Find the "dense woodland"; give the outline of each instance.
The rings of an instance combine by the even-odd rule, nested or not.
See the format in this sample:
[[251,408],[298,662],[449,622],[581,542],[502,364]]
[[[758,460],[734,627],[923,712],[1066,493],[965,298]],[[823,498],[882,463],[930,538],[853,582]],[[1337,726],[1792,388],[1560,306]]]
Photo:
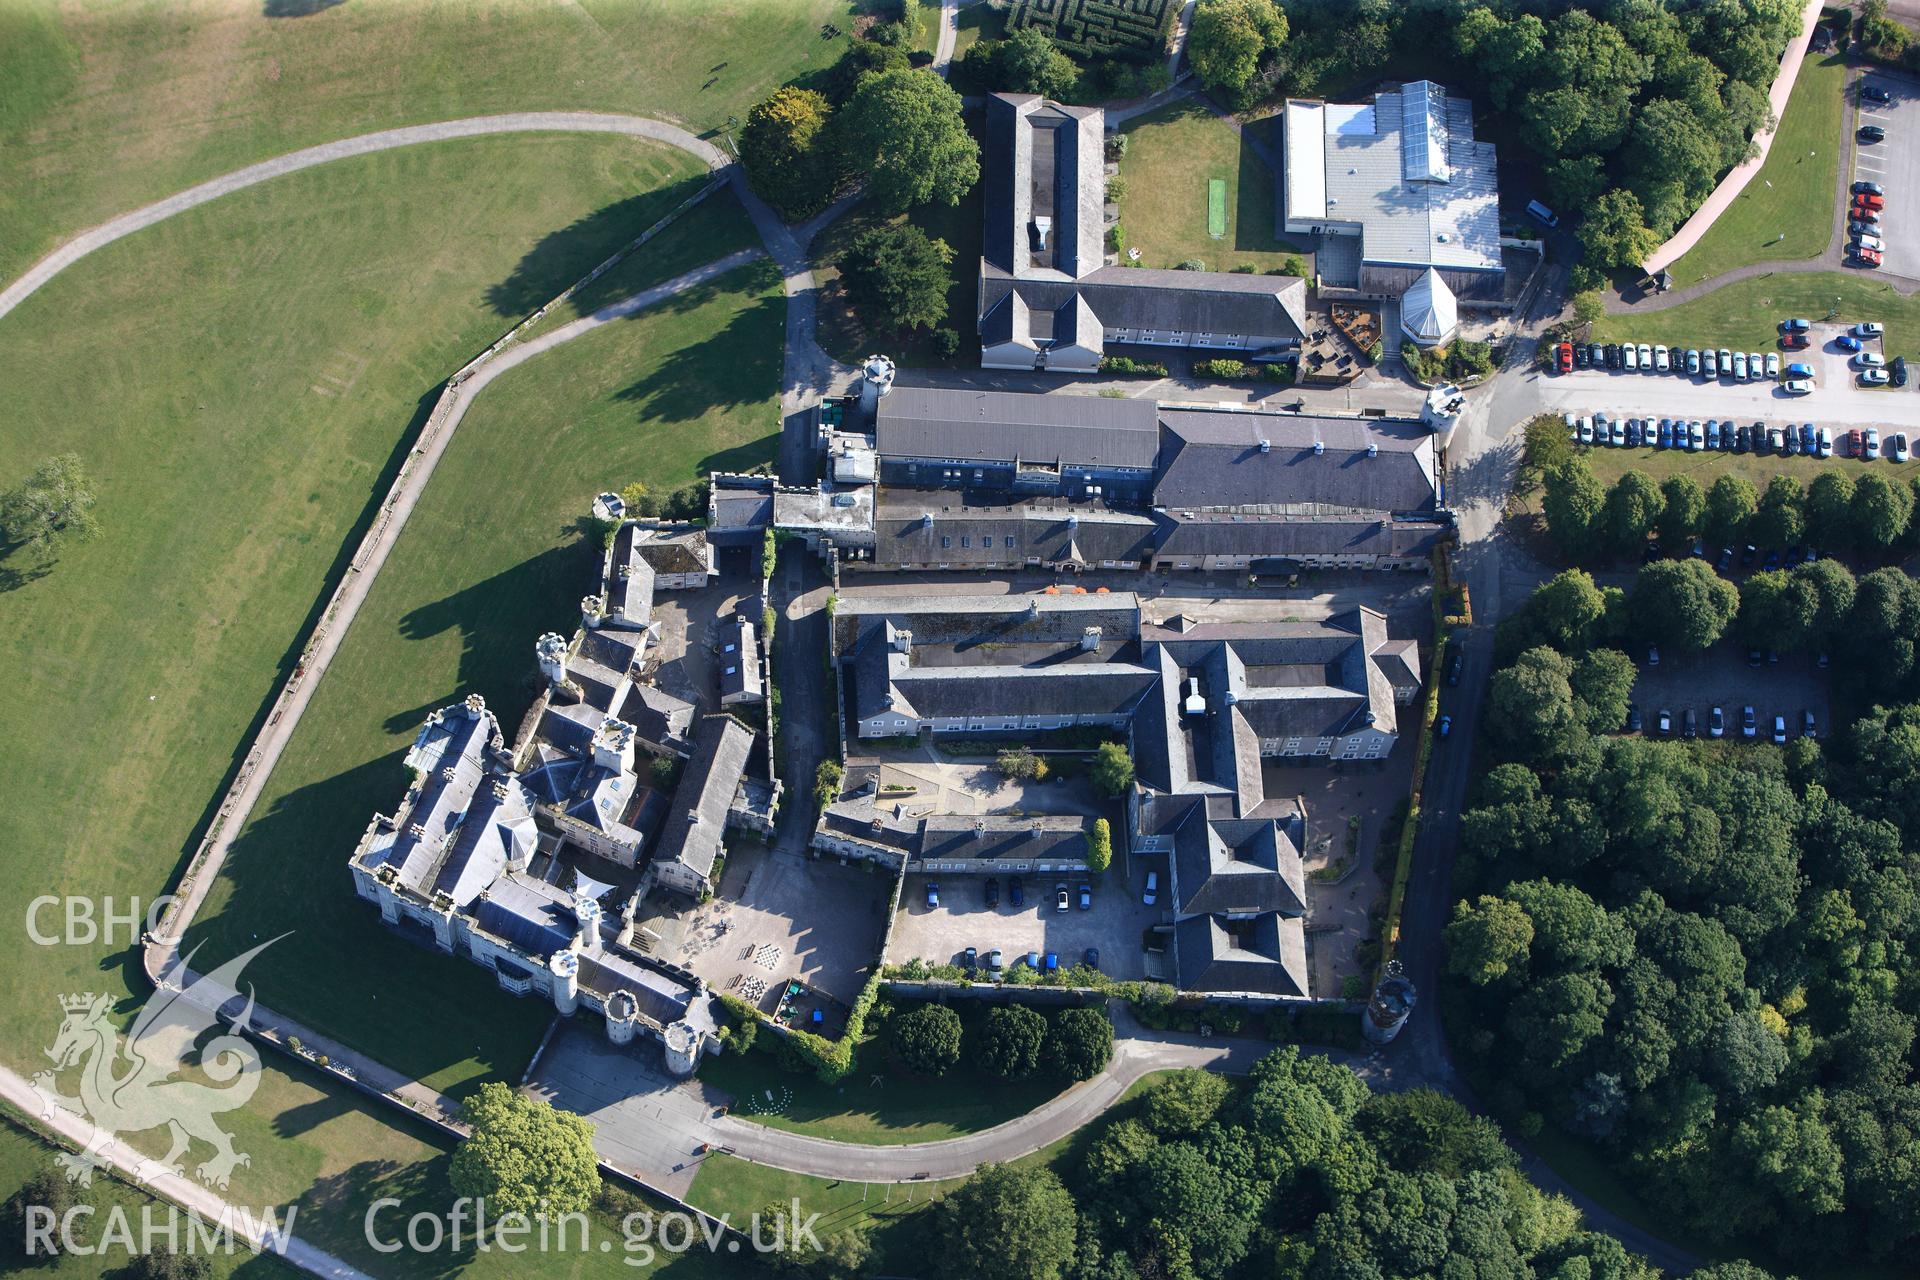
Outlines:
[[1843,568],[1769,575],[1811,603],[1815,640],[1842,655],[1841,696],[1871,708],[1827,739],[1794,738],[1786,748],[1736,741],[1685,743],[1619,736],[1635,666],[1613,643],[1697,642],[1755,606],[1698,560],[1648,566],[1631,592],[1602,591],[1577,570],[1548,582],[1502,630],[1500,661],[1489,691],[1491,768],[1464,818],[1456,885],[1465,892],[1447,932],[1450,971],[1463,979],[1457,1040],[1485,1071],[1488,1101],[1525,1132],[1550,1123],[1594,1143],[1655,1203],[1704,1240],[1758,1243],[1793,1262],[1906,1259],[1920,1240],[1920,1084],[1914,1082],[1920,978],[1913,951],[1920,924],[1920,705],[1871,706],[1868,700],[1912,698],[1916,585],[1898,569],[1879,569],[1856,583]]
[[[1375,1094],[1346,1066],[1287,1047],[1264,1056],[1244,1083],[1202,1071],[1174,1072],[1133,1107],[1115,1111],[1074,1156],[1055,1167],[990,1167],[935,1210],[930,1251],[945,1275],[976,1280],[1133,1280],[1137,1277],[1373,1279],[1440,1276],[1446,1280],[1651,1280],[1658,1272],[1610,1237],[1582,1230],[1574,1206],[1528,1183],[1494,1125],[1432,1090]],[[1700,1272],[1714,1280],[1765,1280],[1765,1273],[1743,1265]]]

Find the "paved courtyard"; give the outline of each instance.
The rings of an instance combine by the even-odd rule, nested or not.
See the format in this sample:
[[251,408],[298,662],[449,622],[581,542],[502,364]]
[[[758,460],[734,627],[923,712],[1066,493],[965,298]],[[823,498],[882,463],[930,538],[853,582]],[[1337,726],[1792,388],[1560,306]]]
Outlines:
[[[1125,860],[1117,856],[1113,868],[1101,876],[1033,870],[1020,875],[1026,892],[1022,908],[1010,905],[1008,875],[1000,876],[1000,904],[992,909],[984,906],[984,875],[909,875],[887,955],[889,964],[920,958],[932,963],[957,963],[967,946],[977,947],[983,969],[990,949],[1001,947],[1008,967],[1031,951],[1057,953],[1062,968],[1081,962],[1087,947],[1099,949],[1101,971],[1119,980],[1147,977],[1142,942],[1144,929],[1159,921],[1159,907],[1145,907],[1139,900],[1144,871],[1129,875]],[[1074,904],[1064,913],[1054,908],[1054,886],[1065,881]],[[1093,887],[1093,907],[1085,912],[1077,907],[1077,889],[1083,882]],[[928,908],[925,889],[930,878],[940,886],[941,907]]]
[[891,884],[886,874],[771,850],[745,840],[731,840],[720,893],[704,905],[647,903],[656,914],[639,922],[658,937],[653,953],[689,968],[713,989],[751,1000],[772,1013],[781,984],[795,978],[847,1005],[857,996],[877,958]]
[[758,579],[748,571],[752,567],[746,554],[738,549],[723,549],[718,556],[719,575],[705,589],[661,591],[656,595],[652,616],[660,627],[659,640],[649,659],[658,663],[655,681],[663,690],[708,709],[718,706],[718,693],[712,659],[720,622],[733,617],[744,604],[757,623],[759,614]]

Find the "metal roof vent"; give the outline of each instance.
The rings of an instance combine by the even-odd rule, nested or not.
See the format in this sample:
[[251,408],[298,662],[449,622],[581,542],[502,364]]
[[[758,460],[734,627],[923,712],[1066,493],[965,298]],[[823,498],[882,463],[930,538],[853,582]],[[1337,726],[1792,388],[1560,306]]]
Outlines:
[[1316,439],[1313,444],[1313,455],[1320,456],[1324,455],[1325,449],[1324,442]]
[[923,527],[931,527],[934,522],[934,515],[930,512],[923,512],[920,521]]
[[1370,458],[1376,458],[1379,453],[1378,443],[1373,442],[1369,442],[1366,452],[1366,456]]
[[1258,443],[1259,451],[1263,454],[1271,453],[1271,443],[1270,439],[1264,437],[1259,439]]

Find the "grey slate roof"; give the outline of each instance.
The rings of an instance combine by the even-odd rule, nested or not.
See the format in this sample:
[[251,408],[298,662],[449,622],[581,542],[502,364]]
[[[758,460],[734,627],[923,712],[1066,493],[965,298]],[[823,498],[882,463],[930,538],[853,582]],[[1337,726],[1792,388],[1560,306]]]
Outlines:
[[536,849],[537,835],[528,794],[516,779],[495,773],[482,783],[460,826],[450,850],[434,879],[432,891],[447,893],[455,904],[464,908],[510,865],[524,865]]
[[997,815],[977,817],[940,815],[927,818],[921,825],[920,838],[913,855],[921,859],[947,860],[972,859],[1062,860],[1084,861],[1088,844],[1084,820],[1072,817],[1017,818]]
[[1239,507],[1288,514],[1351,512],[1429,512],[1435,510],[1437,495],[1432,433],[1417,424],[1292,415],[1167,409],[1160,412],[1164,433],[1154,484],[1154,504],[1167,510]]
[[1304,931],[1301,921],[1268,912],[1250,920],[1228,920],[1212,915],[1196,915],[1177,924],[1174,931],[1177,983],[1182,990],[1210,992],[1240,992],[1298,996],[1309,994]]
[[1320,516],[1297,517],[1183,510],[1178,513],[1162,513],[1155,548],[1162,557],[1221,555],[1284,558],[1327,555],[1369,555],[1404,557],[1428,555],[1448,527],[1434,522]]
[[571,906],[571,895],[556,886],[520,872],[509,872],[495,880],[474,909],[475,920],[482,929],[511,942],[534,955],[545,956],[568,947],[579,929]]
[[1303,278],[1115,266],[1105,266],[1080,281],[1080,292],[1106,328],[1170,332],[1262,335],[1297,341],[1305,331],[1306,283]]
[[1159,450],[1156,407],[1152,401],[1069,395],[1039,395],[954,388],[897,387],[879,403],[875,444],[881,459],[952,459],[965,462],[1009,462],[1020,460],[1108,468],[1152,469]]
[[684,747],[691,727],[695,709],[693,705],[651,684],[636,684],[630,690],[620,709],[619,718],[634,726],[637,736],[643,741],[677,750]]
[[1171,904],[1179,915],[1273,912],[1301,917],[1306,910],[1303,867],[1292,824],[1268,819],[1230,819],[1206,822],[1196,817],[1185,822],[1175,838],[1170,891]]
[[721,847],[727,816],[744,773],[754,736],[752,731],[730,715],[708,715],[695,727],[690,756],[672,800],[672,807],[655,848],[654,857],[677,861],[701,876],[709,875]]
[[1051,499],[997,505],[970,504],[952,490],[919,490],[888,487],[875,521],[876,559],[879,564],[993,564],[1035,557],[1048,564],[1074,562],[1095,566],[1102,561],[1144,561],[1152,547],[1156,526],[1152,517],[1092,504],[1069,504]]

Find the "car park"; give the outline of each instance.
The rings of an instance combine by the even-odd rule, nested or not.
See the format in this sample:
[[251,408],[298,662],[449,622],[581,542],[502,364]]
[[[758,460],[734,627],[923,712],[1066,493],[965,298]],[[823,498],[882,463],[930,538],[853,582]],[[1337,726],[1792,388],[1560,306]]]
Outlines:
[[1672,732],[1672,718],[1671,713],[1666,707],[1659,710],[1656,720],[1657,732],[1663,736],[1670,736]]
[[1858,376],[1859,383],[1864,386],[1879,386],[1886,385],[1890,379],[1884,369],[1874,368],[1862,369]]
[[1734,371],[1733,358],[1733,353],[1726,349],[1720,349],[1717,354],[1717,365],[1719,376],[1725,377],[1732,376]]
[[1701,370],[1702,376],[1711,379],[1718,376],[1719,369],[1717,357],[1712,350],[1703,349],[1701,353]]
[[1709,736],[1715,740],[1724,737],[1724,717],[1722,707],[1715,705],[1710,709],[1709,720]]
[[1637,346],[1637,359],[1639,368],[1643,371],[1653,371],[1653,350],[1649,344],[1642,343]]

